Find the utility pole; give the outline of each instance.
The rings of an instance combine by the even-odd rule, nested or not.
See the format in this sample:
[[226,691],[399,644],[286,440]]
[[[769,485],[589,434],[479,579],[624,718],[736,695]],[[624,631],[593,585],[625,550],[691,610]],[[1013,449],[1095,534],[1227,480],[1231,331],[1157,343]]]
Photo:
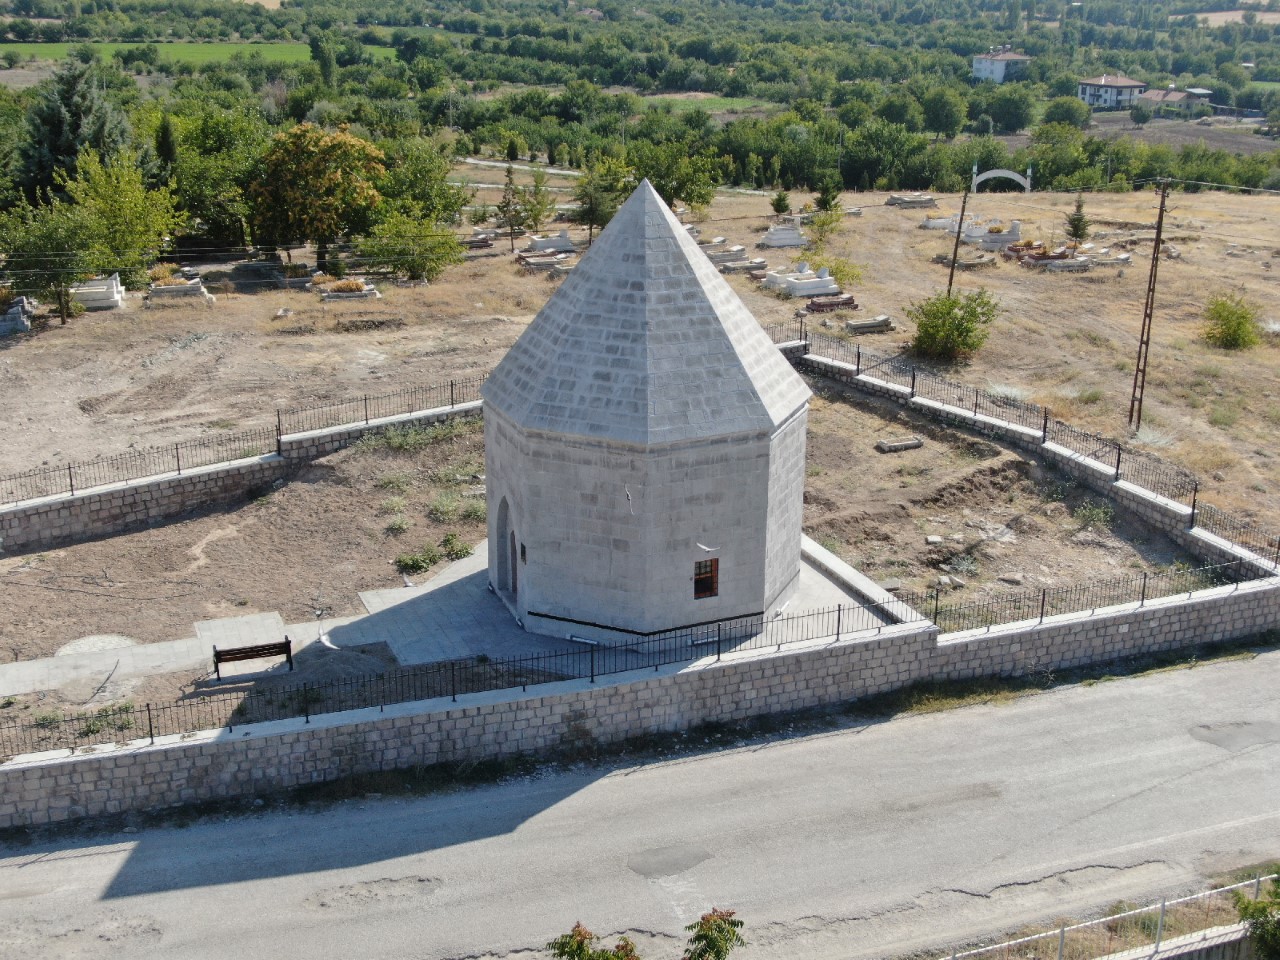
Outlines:
[[1140,429],[1154,307],[1154,303],[1162,241],[1162,235],[1168,188],[1168,180],[1160,179],[1160,199],[1148,285],[1136,364],[1129,416],[1129,426],[1134,433]]
[[[962,200],[962,205],[959,214],[951,261],[948,281],[947,296],[951,296],[958,255],[958,251],[964,226],[964,219],[967,202],[972,186],[973,177],[967,185]],[[976,177],[977,171],[977,163],[973,167],[973,176]]]

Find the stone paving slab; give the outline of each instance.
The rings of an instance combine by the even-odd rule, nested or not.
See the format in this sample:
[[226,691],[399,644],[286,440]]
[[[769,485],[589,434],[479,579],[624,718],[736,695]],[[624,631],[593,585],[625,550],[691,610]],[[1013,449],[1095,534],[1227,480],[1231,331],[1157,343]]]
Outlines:
[[[480,543],[472,556],[449,565],[427,583],[359,593],[368,613],[286,625],[276,611],[195,623],[196,636],[172,641],[120,647],[0,665],[0,697],[60,688],[75,681],[117,679],[203,669],[212,674],[212,646],[239,647],[279,641],[289,635],[296,652],[317,641],[340,649],[384,641],[403,665],[486,655],[494,659],[582,649],[582,645],[557,637],[528,633],[519,627],[503,602],[487,589],[487,544]],[[807,561],[802,564],[797,592],[783,615],[793,616],[809,610],[846,604],[845,631],[875,627],[881,621],[870,611],[856,608],[856,596]],[[224,677],[288,670],[281,661],[263,660],[224,664]]]

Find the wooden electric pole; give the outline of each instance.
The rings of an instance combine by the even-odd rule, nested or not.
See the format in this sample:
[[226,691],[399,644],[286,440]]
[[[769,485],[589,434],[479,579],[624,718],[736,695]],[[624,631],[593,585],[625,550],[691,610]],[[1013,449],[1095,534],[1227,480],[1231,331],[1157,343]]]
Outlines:
[[1142,413],[1158,271],[1162,242],[1162,235],[1168,188],[1168,180],[1160,179],[1160,199],[1148,285],[1136,364],[1129,416],[1129,426],[1135,434],[1141,427]]
[[[951,296],[956,267],[956,261],[958,257],[958,251],[961,240],[961,235],[964,228],[964,219],[967,202],[972,186],[972,177],[962,198],[962,205],[960,210],[953,248],[948,281],[947,296]],[[975,177],[977,172],[977,165],[975,164],[973,170]]]

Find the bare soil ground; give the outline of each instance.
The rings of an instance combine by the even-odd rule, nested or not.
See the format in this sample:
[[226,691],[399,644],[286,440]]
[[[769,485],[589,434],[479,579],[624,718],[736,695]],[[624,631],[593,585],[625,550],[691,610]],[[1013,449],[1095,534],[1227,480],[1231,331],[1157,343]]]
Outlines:
[[[1198,19],[1205,21],[1211,26],[1217,26],[1228,23],[1243,22],[1244,10],[1231,10],[1204,12],[1194,14]],[[1280,23],[1280,12],[1258,10],[1254,12],[1257,23]]]
[[1260,121],[1225,118],[1210,118],[1210,123],[1170,118],[1156,118],[1139,128],[1133,124],[1127,111],[1095,113],[1089,134],[1111,140],[1126,137],[1148,143],[1167,145],[1177,149],[1202,143],[1211,149],[1224,150],[1230,153],[1255,154],[1273,152],[1278,146],[1270,137],[1259,135]]
[[[0,342],[0,390],[23,401],[0,407],[0,471],[8,472],[273,422],[274,409],[468,376],[490,369],[555,288],[546,278],[520,276],[507,254],[473,258],[430,287],[386,288],[384,301],[323,306],[305,292],[261,291],[223,293],[213,308],[170,308],[91,315]],[[318,463],[287,488],[233,511],[181,520],[169,526],[38,555],[0,560],[0,602],[10,614],[0,626],[0,646],[6,659],[41,657],[84,635],[115,632],[146,642],[190,635],[193,620],[278,609],[287,622],[358,611],[357,591],[401,582],[391,561],[454,530],[474,541],[483,529],[460,520],[470,477],[481,470],[477,438],[463,436],[405,459],[390,451],[345,451]],[[851,407],[818,399],[813,416],[807,529],[876,577],[899,577],[908,588],[930,585],[953,552],[968,552],[966,591],[1012,590],[999,576],[1020,573],[1029,585],[1058,583],[1150,568],[1179,559],[1168,545],[1135,530],[1083,532],[1074,491],[1046,505],[1044,485],[1012,455],[974,446],[861,399]],[[1232,354],[1208,347],[1199,338],[1203,300],[1213,290],[1241,291],[1270,313],[1276,279],[1267,267],[1280,244],[1273,199],[1201,194],[1176,196],[1166,231],[1183,256],[1162,263],[1142,440],[1148,447],[1203,474],[1207,499],[1275,526],[1280,493],[1274,462],[1280,418],[1275,337],[1252,351]],[[945,372],[966,382],[1020,392],[1080,426],[1123,437],[1147,271],[1155,198],[1147,193],[1091,195],[1086,201],[1098,244],[1131,245],[1135,265],[1076,277],[1036,274],[1004,263],[981,276],[957,275],[960,290],[989,287],[1005,307],[987,346],[967,365]],[[917,229],[922,213],[883,206],[883,194],[847,195],[865,208],[862,218],[846,218],[828,252],[863,266],[857,316],[889,313],[901,329],[862,340],[868,348],[892,353],[913,333],[905,308],[946,285],[946,270],[927,261],[950,244],[943,234]],[[981,193],[969,206],[979,216],[1023,220],[1024,233],[1058,241],[1073,197]],[[700,228],[751,246],[767,224],[768,199],[737,194],[718,198]],[[792,317],[798,304],[766,294],[744,276],[729,279],[763,324]],[[881,457],[870,448],[884,433],[925,432],[924,451]],[[339,333],[340,321],[363,318],[399,321],[372,331]],[[434,519],[430,508],[442,497],[454,503],[452,519]],[[925,548],[927,535],[943,535],[945,549]],[[941,198],[942,213],[956,212],[959,198]],[[783,266],[792,257],[769,251],[770,263]],[[408,527],[398,535],[387,530],[400,515]]]

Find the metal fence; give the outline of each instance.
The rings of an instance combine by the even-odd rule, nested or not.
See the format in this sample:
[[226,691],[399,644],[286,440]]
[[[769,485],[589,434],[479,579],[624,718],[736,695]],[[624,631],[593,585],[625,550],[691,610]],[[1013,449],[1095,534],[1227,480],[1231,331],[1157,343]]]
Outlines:
[[1233,517],[1209,504],[1198,504],[1195,513],[1195,525],[1209,533],[1246,548],[1265,559],[1280,565],[1280,535],[1262,528],[1250,522]]
[[1116,480],[1125,480],[1171,500],[1194,503],[1198,489],[1198,480],[1194,474],[1156,456],[1094,433],[1084,431],[1052,417],[1049,410],[1043,406],[954,381],[915,365],[906,354],[883,355],[863,348],[861,344],[813,332],[802,322],[800,338],[808,342],[810,354],[850,365],[858,376],[868,376],[909,390],[911,395],[926,398],[953,408],[1041,432],[1043,442],[1051,442],[1112,468]]
[[272,677],[258,689],[190,696],[170,704],[121,705],[73,715],[38,710],[0,724],[0,756],[37,752],[292,718],[477,692],[597,676],[742,651],[769,649],[821,638],[837,639],[874,630],[878,635],[886,625],[928,618],[946,633],[1160,598],[1258,577],[1255,567],[1244,561],[1194,569],[1176,568],[1140,577],[1118,578],[1067,587],[1022,592],[961,603],[947,603],[941,590],[903,594],[883,604],[847,604],[769,620],[761,616],[729,619],[633,639],[619,644],[587,644],[581,649],[516,658],[492,659],[485,657],[437,662],[355,678],[304,684],[281,683]]
[[180,474],[192,469],[273,452],[277,446],[277,433],[274,427],[264,427],[181,442],[169,446],[149,448],[64,466],[30,471],[0,478],[0,503],[16,502],[78,491],[94,487],[172,473]]
[[1232,562],[1194,568],[1175,567],[1152,574],[1096,580],[1071,586],[1019,591],[998,596],[956,603],[948,602],[941,589],[899,595],[903,601],[936,623],[944,634],[1071,613],[1077,613],[1130,603],[1144,605],[1147,601],[1184,594],[1211,587],[1257,579],[1259,575],[1255,565],[1245,561]]
[[368,395],[328,404],[294,408],[278,411],[277,421],[282,434],[289,435],[351,424],[368,423],[372,420],[415,412],[456,406],[480,400],[480,389],[486,378],[482,376],[475,378],[451,381],[426,386],[416,387],[381,395]]
[[456,380],[379,395],[368,395],[334,403],[277,410],[276,425],[217,435],[56,467],[29,471],[0,478],[0,504],[76,492],[99,486],[186,471],[277,451],[279,436],[345,425],[367,423],[371,420],[421,411],[451,407],[479,400],[484,377]]
[[[313,683],[293,684],[259,680],[255,689],[190,696],[169,704],[123,704],[68,716],[53,710],[32,710],[29,715],[0,723],[0,756],[47,751],[285,719],[441,697],[535,685],[560,680],[586,678],[679,662],[737,651],[775,648],[818,638],[837,638],[920,617],[916,612],[897,600],[880,605],[847,604],[769,620],[760,616],[730,619],[644,637],[618,644],[584,644],[581,649],[516,658],[492,659],[484,656],[431,663],[361,677]],[[305,660],[305,647],[294,659]]]
[[1137,948],[1150,948],[1150,955],[1156,955],[1162,943],[1217,927],[1235,924],[1240,920],[1235,896],[1258,900],[1264,881],[1277,882],[1277,875],[1271,875],[1185,897],[1136,908],[1121,901],[1108,916],[1084,923],[1060,926],[1056,929],[989,946],[952,954],[939,960],[1064,960],[1090,960]]

